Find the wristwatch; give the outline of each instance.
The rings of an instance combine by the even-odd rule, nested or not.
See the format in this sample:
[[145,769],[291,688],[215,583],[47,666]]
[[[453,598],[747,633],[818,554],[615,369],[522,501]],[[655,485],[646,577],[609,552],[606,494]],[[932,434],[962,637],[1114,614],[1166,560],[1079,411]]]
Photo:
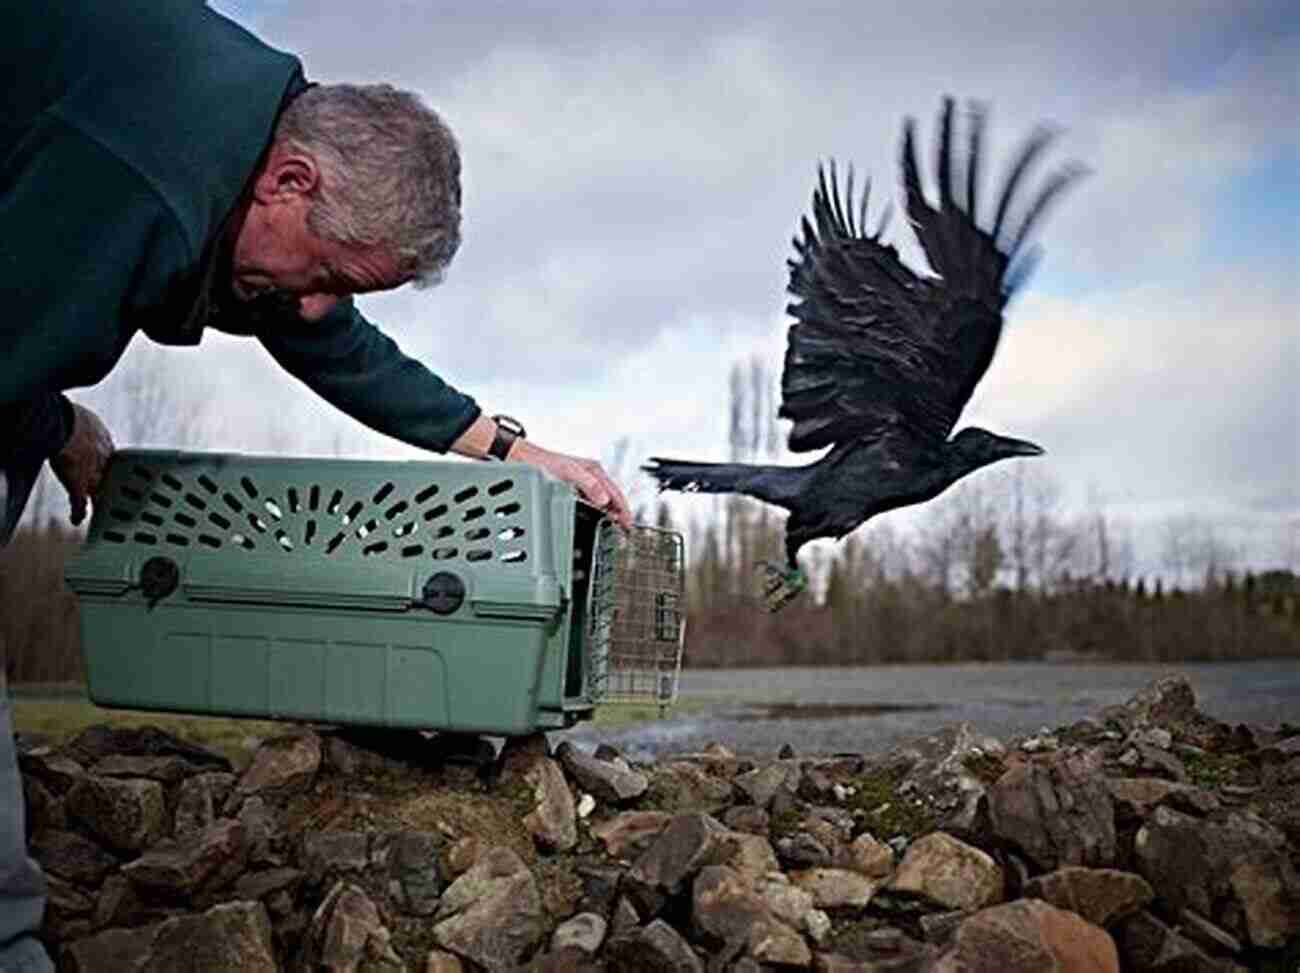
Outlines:
[[488,452],[489,456],[504,462],[516,439],[526,437],[526,432],[521,423],[511,417],[498,414],[490,417],[496,425],[496,431]]

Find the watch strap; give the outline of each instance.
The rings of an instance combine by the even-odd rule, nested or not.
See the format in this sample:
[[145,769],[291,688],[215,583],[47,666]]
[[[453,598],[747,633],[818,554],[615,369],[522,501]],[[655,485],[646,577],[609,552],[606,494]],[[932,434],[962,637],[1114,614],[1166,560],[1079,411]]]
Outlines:
[[500,461],[505,461],[516,439],[527,437],[523,425],[511,417],[503,415],[495,415],[491,417],[496,426],[494,438],[488,450],[488,455]]

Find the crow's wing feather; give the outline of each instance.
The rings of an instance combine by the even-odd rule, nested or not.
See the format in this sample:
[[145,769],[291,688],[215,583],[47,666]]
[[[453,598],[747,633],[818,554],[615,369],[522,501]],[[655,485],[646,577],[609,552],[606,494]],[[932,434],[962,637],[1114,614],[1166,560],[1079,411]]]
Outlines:
[[805,218],[789,265],[792,325],[789,329],[779,416],[794,420],[789,442],[792,451],[811,450],[901,426],[929,439],[946,439],[992,359],[1002,329],[1002,308],[1023,276],[1013,265],[1030,229],[1053,200],[1082,173],[1077,167],[1066,167],[1048,181],[1029,208],[1017,232],[1007,231],[1008,245],[999,245],[1017,187],[1051,140],[1050,132],[1039,131],[1028,140],[1008,175],[991,232],[978,226],[978,176],[984,117],[980,110],[973,110],[963,173],[953,151],[952,100],[946,98],[941,112],[936,166],[938,205],[931,205],[922,189],[911,121],[905,122],[901,162],[907,217],[937,277],[919,277],[903,264],[895,248],[880,242],[881,226],[873,235],[866,230],[867,190],[862,195],[860,214],[855,219],[851,174],[845,200],[841,201],[833,163],[829,183],[823,170],[813,197],[813,223]]

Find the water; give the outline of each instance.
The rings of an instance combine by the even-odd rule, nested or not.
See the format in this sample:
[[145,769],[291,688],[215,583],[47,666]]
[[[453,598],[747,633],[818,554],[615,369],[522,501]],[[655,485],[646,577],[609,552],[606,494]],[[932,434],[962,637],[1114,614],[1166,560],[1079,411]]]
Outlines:
[[685,671],[681,677],[681,708],[664,719],[617,729],[584,725],[559,735],[584,746],[607,741],[636,758],[694,750],[717,741],[744,755],[773,755],[787,742],[802,756],[841,752],[874,753],[951,723],[969,721],[979,731],[1002,739],[1076,721],[1108,705],[1122,703],[1158,677],[1184,674],[1192,684],[1200,711],[1225,722],[1300,723],[1300,660],[1238,663],[1189,663],[1163,666],[1119,664],[1027,663],[835,668]]

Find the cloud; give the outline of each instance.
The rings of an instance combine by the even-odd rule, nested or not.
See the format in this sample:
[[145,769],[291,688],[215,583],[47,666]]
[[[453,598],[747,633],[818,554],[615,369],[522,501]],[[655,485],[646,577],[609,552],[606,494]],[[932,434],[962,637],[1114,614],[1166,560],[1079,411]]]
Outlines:
[[[991,104],[985,200],[1023,136],[1045,119],[1063,130],[1048,165],[1079,158],[1094,171],[1051,215],[1039,235],[1047,254],[1038,274],[1012,305],[1002,349],[966,418],[1044,443],[1052,470],[1141,524],[1193,507],[1238,525],[1264,559],[1270,532],[1297,510],[1295,247],[1235,259],[1223,240],[1260,238],[1254,224],[1286,209],[1274,182],[1242,187],[1298,153],[1293,65],[1300,59],[1298,20],[1283,3],[1202,2],[1057,4],[920,2],[874,9],[857,4],[491,4],[436,11],[412,0],[355,3],[225,0],[216,4],[303,59],[313,80],[389,81],[418,90],[450,120],[463,146],[465,194],[464,245],[442,287],[364,297],[362,307],[406,348],[494,411],[514,412],[546,444],[585,455],[604,455],[622,438],[647,455],[725,456],[726,374],[734,361],[756,354],[780,368],[789,241],[807,207],[818,161],[832,156],[874,177],[875,212],[896,194],[900,120],[917,116],[928,157],[940,94],[977,97]],[[255,343],[212,336],[198,353],[168,353],[188,394],[221,401],[213,432],[222,446],[328,451],[339,445],[355,455],[412,455],[338,416],[281,373]],[[897,217],[890,233],[918,266],[915,246]],[[91,396],[116,395],[117,375]]]

